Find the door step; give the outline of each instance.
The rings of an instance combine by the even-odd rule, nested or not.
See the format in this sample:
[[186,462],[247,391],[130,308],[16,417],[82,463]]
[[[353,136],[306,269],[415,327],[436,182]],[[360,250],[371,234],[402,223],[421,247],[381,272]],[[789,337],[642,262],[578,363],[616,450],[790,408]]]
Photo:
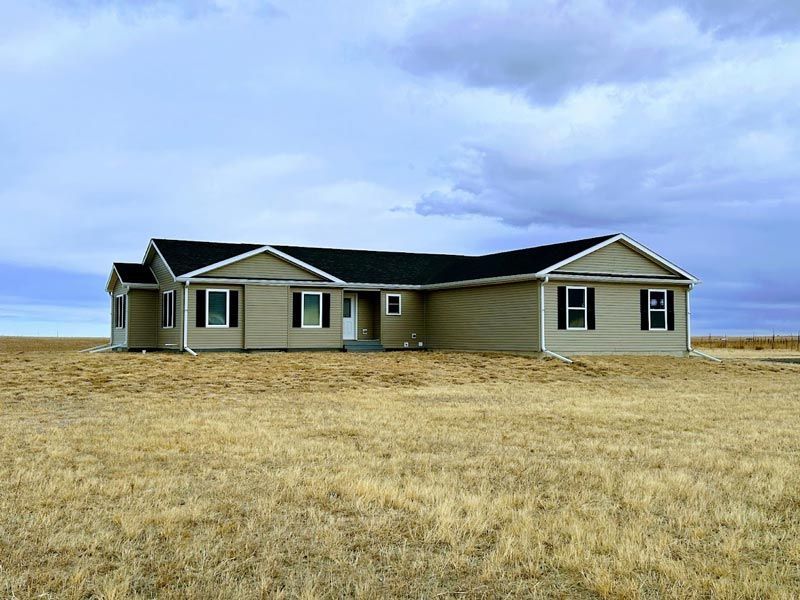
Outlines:
[[344,341],[344,352],[383,352],[384,348],[379,340],[362,340],[356,341],[352,340]]

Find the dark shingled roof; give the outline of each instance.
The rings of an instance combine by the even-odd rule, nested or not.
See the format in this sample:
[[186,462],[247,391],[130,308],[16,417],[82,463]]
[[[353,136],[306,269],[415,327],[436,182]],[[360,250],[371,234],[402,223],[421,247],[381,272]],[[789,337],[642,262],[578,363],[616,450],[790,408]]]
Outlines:
[[315,266],[347,282],[401,284],[430,284],[534,273],[546,268],[608,239],[614,235],[599,237],[480,256],[386,252],[286,246],[273,246],[278,250]]
[[[359,250],[275,245],[275,249],[349,283],[420,285],[536,273],[614,236],[607,235],[597,237],[480,256]],[[154,242],[177,277],[264,246],[260,244],[245,244],[155,239]]]
[[422,285],[429,282],[435,274],[448,268],[455,262],[468,259],[468,257],[456,255],[398,252],[286,246],[280,245],[274,248],[347,282],[353,283],[398,284]]
[[263,246],[263,244],[229,243],[161,239],[153,239],[153,241],[176,277],[216,263],[245,253]]
[[130,284],[156,284],[157,282],[151,270],[148,266],[138,263],[125,263],[115,262],[113,265],[119,277],[123,283]]

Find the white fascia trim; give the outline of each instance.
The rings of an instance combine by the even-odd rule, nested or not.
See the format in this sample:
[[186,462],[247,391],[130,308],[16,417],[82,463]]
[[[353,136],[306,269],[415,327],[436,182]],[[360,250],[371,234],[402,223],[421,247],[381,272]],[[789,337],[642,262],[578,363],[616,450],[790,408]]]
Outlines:
[[177,279],[171,267],[164,257],[155,243],[153,239],[151,239],[142,260],[142,264],[145,264],[151,248],[153,248],[161,258],[170,274],[174,280],[178,280]]
[[124,284],[126,289],[152,289],[156,290],[160,287],[156,284],[139,284],[133,283],[135,284]]
[[372,283],[368,284],[320,281],[273,279],[246,279],[236,278],[196,277],[189,278],[183,275],[177,281],[198,284],[255,285],[300,287],[319,287],[354,290],[363,290],[378,291],[382,289],[419,290],[424,289],[424,286],[414,285],[376,284]]
[[550,273],[587,255],[618,241],[622,241],[628,244],[644,255],[668,269],[685,277],[693,283],[699,283],[699,279],[677,266],[628,236],[624,234],[620,233],[581,252],[559,262],[537,273],[537,275],[542,276]]
[[265,252],[273,255],[303,269],[337,283],[344,283],[344,281],[293,257],[277,250],[269,246],[263,246],[244,253],[181,275],[180,280],[185,280],[240,261],[257,255]]
[[[433,290],[466,287],[473,287],[485,285],[494,285],[506,283],[510,283],[524,281],[534,281],[543,277],[533,273],[529,273],[517,275],[503,276],[458,281],[434,284],[429,284],[417,287],[424,290]],[[401,286],[393,286],[398,288]]]
[[113,291],[110,287],[111,282],[114,275],[116,275],[117,279],[121,282],[122,282],[122,280],[119,276],[119,274],[116,269],[116,266],[112,264],[112,269],[110,273],[107,281],[106,288],[105,288],[107,292],[112,293]]
[[551,281],[565,281],[606,282],[625,283],[648,284],[679,286],[686,286],[693,285],[694,282],[681,279],[664,279],[641,277],[625,277],[603,276],[579,275],[553,273],[549,275]]

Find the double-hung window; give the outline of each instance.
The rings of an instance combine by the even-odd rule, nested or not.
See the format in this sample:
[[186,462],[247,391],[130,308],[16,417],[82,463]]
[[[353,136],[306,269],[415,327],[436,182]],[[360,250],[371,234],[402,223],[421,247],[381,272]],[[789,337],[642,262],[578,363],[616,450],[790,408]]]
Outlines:
[[127,300],[127,295],[123,294],[115,297],[115,328],[125,328],[126,324]]
[[567,286],[567,330],[587,330],[587,287],[573,287]]
[[652,289],[648,291],[648,304],[649,330],[667,330],[667,294],[666,290],[658,290]]
[[162,328],[174,328],[175,324],[175,291],[173,290],[163,292],[162,297]]
[[401,315],[401,307],[402,299],[400,294],[386,294],[386,315]]
[[208,289],[206,292],[206,327],[213,328],[225,328],[230,326],[230,306],[229,297],[230,291],[221,289]]
[[322,292],[302,292],[302,319],[301,324],[302,328],[322,328]]

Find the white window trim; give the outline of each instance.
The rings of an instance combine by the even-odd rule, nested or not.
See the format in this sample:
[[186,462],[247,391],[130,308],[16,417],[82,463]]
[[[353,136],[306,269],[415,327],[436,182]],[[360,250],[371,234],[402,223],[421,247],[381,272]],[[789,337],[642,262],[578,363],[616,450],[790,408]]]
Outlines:
[[[386,299],[385,312],[387,316],[402,316],[402,294],[386,294]],[[389,312],[389,302],[390,298],[398,298],[398,312],[395,313]]]
[[[666,289],[648,289],[648,294],[647,298],[648,306],[648,331],[668,331],[668,320],[667,309],[668,297]],[[664,297],[664,307],[663,309],[651,307],[651,296],[653,292],[659,293],[663,293]],[[653,327],[651,316],[652,312],[662,312],[664,315],[664,327]]]
[[[301,293],[301,328],[315,329],[322,328],[323,320],[323,312],[324,308],[323,303],[323,292],[304,292]],[[305,297],[308,295],[315,295],[319,297],[319,325],[306,325],[304,316],[305,312]]]
[[[115,296],[115,309],[114,307],[115,320],[114,324],[116,329],[125,329],[127,324],[127,319],[124,313],[127,312],[127,305],[126,294],[120,294]],[[119,325],[121,321],[123,324]]]
[[[206,322],[205,324],[207,328],[230,328],[230,290],[228,289],[209,288],[205,290],[206,294]],[[213,325],[209,323],[210,298],[209,297],[210,293],[225,293],[226,297],[226,323],[223,325]]]
[[[583,286],[567,286],[566,291],[566,296],[565,300],[566,304],[566,329],[572,331],[584,331],[588,330],[588,288]],[[583,307],[570,307],[569,302],[569,294],[570,290],[583,290]],[[569,314],[571,310],[573,311],[582,310],[584,314],[584,327],[571,327],[570,324]]]
[[[175,297],[175,290],[169,290],[162,293],[162,301],[166,306],[166,318],[167,325],[162,324],[162,329],[173,329],[175,326],[175,315],[174,313],[176,308]],[[169,300],[166,298],[169,296]]]

